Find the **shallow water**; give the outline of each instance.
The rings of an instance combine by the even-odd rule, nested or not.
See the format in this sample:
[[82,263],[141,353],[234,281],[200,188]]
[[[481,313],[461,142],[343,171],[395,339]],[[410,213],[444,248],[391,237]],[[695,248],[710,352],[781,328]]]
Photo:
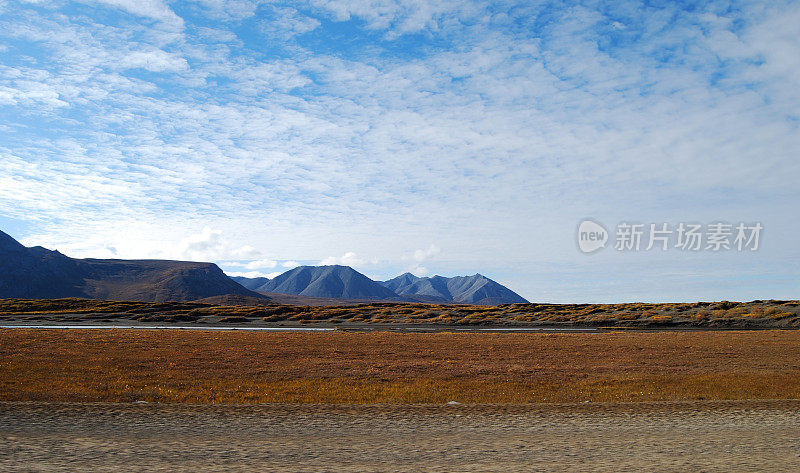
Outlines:
[[184,326],[162,325],[57,325],[46,325],[38,324],[36,325],[0,325],[0,328],[55,329],[146,329],[161,330],[165,329],[188,330],[228,330],[251,331],[332,331],[336,328],[310,327],[243,327],[211,326]]
[[166,325],[121,325],[105,324],[101,325],[59,324],[18,324],[14,325],[0,325],[0,328],[17,329],[21,328],[30,329],[139,329],[162,330],[170,329],[179,330],[217,330],[295,332],[310,332],[344,330],[351,331],[367,331],[384,330],[410,332],[454,331],[459,332],[596,332],[599,330],[592,328],[584,328],[566,327],[562,328],[544,327],[413,327],[395,326],[397,327],[377,326],[371,327],[367,326],[355,327],[275,327],[241,326],[188,326]]

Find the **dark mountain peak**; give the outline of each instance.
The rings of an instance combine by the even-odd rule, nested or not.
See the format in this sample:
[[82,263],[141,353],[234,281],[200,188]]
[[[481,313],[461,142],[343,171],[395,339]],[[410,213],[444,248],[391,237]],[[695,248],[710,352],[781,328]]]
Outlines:
[[311,266],[305,265],[307,266],[300,266],[297,268],[303,268],[304,271],[308,271],[313,272],[318,274],[322,273],[345,274],[361,274],[350,266],[340,265],[331,265]]
[[503,303],[527,303],[528,301],[509,289],[493,280],[480,274],[477,274],[472,276],[451,278],[447,285],[453,293],[458,295],[454,298],[455,302],[492,305]]
[[247,289],[254,290],[263,285],[267,283],[270,279],[266,277],[259,277],[251,278],[239,276],[231,276],[232,281],[233,280]]
[[284,273],[275,278],[276,279],[287,274],[294,275],[301,275],[299,274],[309,275],[313,278],[317,278],[325,276],[347,277],[360,276],[365,278],[367,277],[352,268],[348,266],[340,265],[331,265],[313,266],[306,265],[302,266],[299,266]]
[[352,299],[385,300],[396,300],[400,298],[394,292],[348,266],[338,265],[327,265],[323,266],[299,266],[276,277],[256,289],[261,292],[290,294],[314,297]]
[[399,294],[398,289],[406,287],[411,285],[415,282],[419,280],[420,278],[408,272],[406,272],[396,277],[386,281],[380,282],[380,284],[395,292]]
[[382,283],[386,287],[393,290],[399,295],[412,298],[417,297],[427,301],[450,302],[473,304],[522,303],[527,301],[516,293],[485,276],[479,273],[469,276],[446,277],[438,275],[420,278],[407,273]]
[[131,300],[156,302],[177,301],[189,301],[208,297],[232,294],[265,299],[265,296],[249,291],[226,276],[216,264],[210,263],[161,260],[83,259],[75,259],[39,246],[26,248],[4,233],[0,232],[0,298],[50,298],[73,297],[114,300]]
[[12,237],[4,232],[0,231],[0,253],[11,251],[17,252],[26,250],[26,248],[16,240]]
[[458,279],[468,281],[472,281],[491,280],[491,279],[479,273],[476,273],[472,275],[458,276],[447,278],[445,279]]
[[408,272],[380,284],[401,296],[413,299],[418,299],[429,302],[450,302],[452,297],[446,286],[446,279],[440,276],[428,277],[418,277]]
[[83,297],[114,300],[165,301],[188,301],[214,297],[229,300],[245,298],[270,299],[253,291],[330,299],[438,302],[442,303],[491,304],[527,302],[514,292],[478,273],[471,276],[444,277],[439,275],[428,277],[419,277],[407,272],[387,281],[377,282],[346,265],[298,266],[274,278],[230,278],[214,263],[159,260],[75,259],[42,247],[26,248],[6,233],[0,231],[0,297],[38,298]]

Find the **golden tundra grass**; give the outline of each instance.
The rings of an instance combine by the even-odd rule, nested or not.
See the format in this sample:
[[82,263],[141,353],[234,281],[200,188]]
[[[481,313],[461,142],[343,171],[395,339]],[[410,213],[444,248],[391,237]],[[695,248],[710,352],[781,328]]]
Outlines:
[[471,403],[517,403],[800,398],[800,331],[745,331],[565,334],[500,333],[425,333],[355,332],[290,333],[157,330],[89,330],[0,329],[0,401],[134,401],[204,403],[442,403],[452,401]]

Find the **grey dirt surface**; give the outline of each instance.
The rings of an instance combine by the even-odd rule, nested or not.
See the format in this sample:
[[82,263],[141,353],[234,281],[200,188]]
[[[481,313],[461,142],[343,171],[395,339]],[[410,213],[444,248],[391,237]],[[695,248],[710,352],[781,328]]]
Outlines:
[[800,472],[800,401],[733,401],[715,402],[554,405],[456,405],[438,406],[242,405],[88,404],[0,403],[0,472],[78,472],[188,471],[197,472],[531,472]]

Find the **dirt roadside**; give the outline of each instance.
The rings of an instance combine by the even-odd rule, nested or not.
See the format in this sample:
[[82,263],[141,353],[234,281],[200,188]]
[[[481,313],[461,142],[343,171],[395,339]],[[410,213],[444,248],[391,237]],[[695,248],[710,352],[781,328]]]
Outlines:
[[313,405],[224,405],[0,403],[0,472],[40,471],[179,471],[212,472],[223,471],[370,472],[387,471],[410,472],[558,471],[579,472],[702,471],[707,472],[800,471],[800,400],[660,403],[546,405],[371,406]]

